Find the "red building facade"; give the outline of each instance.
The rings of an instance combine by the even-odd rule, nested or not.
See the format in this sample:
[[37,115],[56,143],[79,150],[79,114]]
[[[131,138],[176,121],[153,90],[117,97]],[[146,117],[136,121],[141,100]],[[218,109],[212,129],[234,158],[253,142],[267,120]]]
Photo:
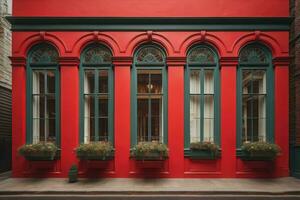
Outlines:
[[[275,0],[271,2],[255,0],[250,2],[239,2],[235,0],[205,1],[190,0],[186,1],[164,1],[154,0],[143,2],[132,0],[121,1],[91,0],[87,3],[79,0],[52,1],[15,0],[13,6],[13,16],[9,19],[12,24],[13,36],[12,56],[13,78],[12,114],[13,122],[13,177],[66,177],[70,166],[74,163],[79,164],[79,176],[86,177],[90,175],[102,177],[149,177],[176,178],[278,177],[289,176],[289,8],[289,1]],[[88,170],[87,164],[77,159],[74,150],[79,144],[91,139],[85,132],[103,131],[106,138],[114,144],[114,159],[108,162],[105,168],[98,170]],[[144,135],[156,133],[159,141],[168,145],[169,157],[164,161],[161,170],[144,170],[140,163],[130,158],[130,149],[139,141],[140,133],[142,129],[147,129]],[[55,142],[60,148],[60,158],[54,161],[29,162],[17,153],[17,149],[26,143],[33,143],[37,140],[41,140],[41,135],[35,137],[35,126],[41,127],[44,122],[45,129],[55,132]],[[243,161],[240,156],[240,148],[242,143],[249,140],[275,143],[281,147],[282,153],[273,161]],[[190,155],[189,146],[194,137],[212,141],[220,146],[220,158],[213,160],[193,160]],[[94,123],[95,130],[85,125],[86,111],[85,96],[97,93],[95,106],[101,105],[101,95],[105,95],[107,110],[103,116],[101,109],[94,108],[94,117],[100,120]],[[36,97],[48,101],[51,108],[51,99],[55,102],[53,107],[54,117],[49,113],[43,117],[35,117],[34,102]],[[146,86],[159,84],[159,92],[150,92],[147,98],[140,98],[141,91],[138,86],[148,79]],[[94,92],[86,92],[84,74],[89,70],[100,75],[94,76]],[[44,93],[35,91],[36,74],[49,84]],[[139,110],[143,105],[153,107],[145,115],[154,117],[145,124],[139,117],[143,111]],[[101,72],[106,73],[107,88],[103,90],[101,79]],[[194,97],[199,99],[200,104],[190,103]],[[247,98],[264,100],[247,102]],[[100,140],[96,133],[94,140]],[[248,88],[246,78],[251,83]],[[100,118],[105,120],[106,128]],[[100,54],[99,58],[93,56]],[[35,120],[39,121],[37,126]]]

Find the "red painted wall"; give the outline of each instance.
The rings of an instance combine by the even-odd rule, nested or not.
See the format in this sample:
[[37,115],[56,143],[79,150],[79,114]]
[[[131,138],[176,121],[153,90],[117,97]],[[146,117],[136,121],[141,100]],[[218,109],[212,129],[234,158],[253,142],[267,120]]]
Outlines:
[[[289,35],[288,31],[202,31],[184,32],[179,30],[175,32],[79,32],[58,31],[44,32],[13,32],[12,52],[13,80],[12,116],[13,120],[13,177],[65,177],[72,163],[78,163],[80,176],[85,177],[183,177],[187,178],[208,177],[214,178],[227,177],[280,177],[289,175],[288,156],[288,63],[286,59],[288,55]],[[133,53],[137,47],[145,42],[150,42],[154,42],[162,46],[167,51],[168,81],[168,145],[170,152],[169,159],[164,162],[162,170],[157,172],[141,170],[137,162],[129,158],[130,140],[130,73]],[[251,0],[246,1],[234,0],[163,0],[149,0],[145,1],[137,0],[91,0],[87,1],[77,0],[13,0],[13,16],[79,16],[92,17],[163,17],[289,17],[289,4],[287,0]],[[261,42],[271,49],[274,60],[275,80],[275,125],[275,142],[282,147],[282,155],[274,162],[245,162],[236,157],[236,83],[237,61],[239,50],[248,43],[254,41]],[[114,58],[114,112],[115,158],[107,164],[106,168],[98,171],[87,171],[86,163],[78,161],[74,153],[74,148],[79,144],[79,74],[78,65],[81,50],[90,42],[99,42],[105,44],[112,50]],[[26,56],[28,51],[32,45],[45,41],[51,43],[57,47],[60,55],[61,113],[61,159],[51,163],[35,163],[26,161],[16,153],[18,148],[25,143],[26,129]],[[221,103],[220,108],[222,157],[215,161],[195,161],[184,157],[184,69],[186,53],[189,47],[197,43],[207,43],[214,47],[218,53],[220,59],[221,89]]]
[[[152,40],[162,46],[167,51],[168,79],[168,144],[170,151],[170,157],[164,164],[163,169],[157,173],[146,172],[140,169],[137,163],[129,158],[130,140],[130,71],[134,49],[143,43],[149,40],[148,34],[143,32],[13,32],[13,39],[13,144],[13,177],[66,177],[68,170],[72,163],[79,163],[79,170],[82,177],[90,176],[95,177],[184,177],[188,178],[205,177],[271,177],[288,176],[288,69],[288,63],[282,61],[288,54],[288,32],[276,31],[272,32],[152,32]],[[275,163],[261,162],[243,162],[235,156],[236,134],[236,76],[238,52],[244,45],[253,41],[261,42],[270,48],[274,57],[275,83],[275,141],[282,147],[282,154]],[[79,108],[79,92],[78,66],[80,53],[83,47],[90,42],[100,42],[110,47],[114,55],[115,113],[114,125],[115,129],[115,145],[116,151],[114,160],[110,162],[105,170],[88,172],[85,164],[78,161],[75,156],[74,149],[78,144],[79,130],[78,124]],[[61,140],[62,144],[61,160],[57,161],[51,165],[38,163],[37,165],[27,161],[17,154],[17,148],[25,143],[26,127],[25,121],[26,105],[25,92],[26,74],[26,53],[32,45],[43,41],[48,41],[57,47],[60,53],[61,93]],[[184,72],[185,56],[188,48],[192,45],[199,42],[211,44],[220,56],[221,90],[221,135],[222,155],[221,159],[214,161],[194,161],[184,157],[183,149],[184,143],[184,101],[183,97],[184,91]],[[47,170],[38,170],[41,166],[46,165]]]
[[289,16],[289,1],[281,0],[251,0],[247,1],[233,0],[168,0],[149,0],[145,1],[137,0],[90,0],[86,1],[80,0],[49,0],[45,1],[37,0],[13,0],[13,16],[85,16],[128,17],[144,16],[151,17],[160,17],[164,16],[173,17],[251,17],[270,17]]

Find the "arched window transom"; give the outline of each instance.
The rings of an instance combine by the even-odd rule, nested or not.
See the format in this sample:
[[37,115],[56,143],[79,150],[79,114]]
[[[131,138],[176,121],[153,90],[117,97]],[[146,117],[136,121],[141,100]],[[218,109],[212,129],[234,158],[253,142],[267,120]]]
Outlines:
[[159,48],[152,46],[147,46],[141,49],[140,49],[136,55],[135,63],[138,64],[159,64],[161,65],[165,63],[165,58],[164,54]]
[[37,65],[50,64],[56,63],[58,62],[58,58],[59,56],[57,51],[52,45],[45,43],[44,44],[40,44],[34,48],[33,49],[31,52],[31,55],[29,59],[30,64],[39,64]]
[[110,64],[112,61],[112,55],[109,49],[103,46],[98,45],[93,47],[92,47],[86,50],[82,56],[82,63],[86,65],[90,64],[94,65],[95,64]]
[[197,48],[193,48],[188,55],[187,62],[190,64],[214,64],[216,63],[215,56],[214,52],[210,49],[206,47],[195,47]]
[[245,48],[241,51],[239,59],[241,64],[267,64],[269,61],[268,57],[263,49],[258,46],[252,46],[252,45]]

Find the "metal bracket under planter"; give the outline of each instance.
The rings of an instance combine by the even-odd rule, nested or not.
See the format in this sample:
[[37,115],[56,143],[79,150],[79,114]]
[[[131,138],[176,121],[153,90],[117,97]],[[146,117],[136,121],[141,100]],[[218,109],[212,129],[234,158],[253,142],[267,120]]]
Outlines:
[[219,153],[214,153],[210,151],[200,150],[191,150],[190,153],[190,159],[197,160],[215,160],[219,158]]
[[243,151],[242,151],[240,156],[239,156],[241,160],[246,161],[273,161],[276,159],[276,155],[275,157],[274,154],[266,152],[267,153],[263,153],[251,154],[247,152]]
[[109,165],[109,161],[113,160],[115,158],[112,156],[107,156],[103,157],[95,156],[89,156],[85,157],[79,158],[81,161],[86,162],[86,165],[88,169],[104,169],[108,167]]
[[138,168],[145,169],[161,169],[165,166],[164,165],[165,160],[136,160],[136,165]]
[[56,164],[56,160],[30,160],[29,166],[30,165],[31,167],[29,168],[36,170],[50,171],[54,169]]

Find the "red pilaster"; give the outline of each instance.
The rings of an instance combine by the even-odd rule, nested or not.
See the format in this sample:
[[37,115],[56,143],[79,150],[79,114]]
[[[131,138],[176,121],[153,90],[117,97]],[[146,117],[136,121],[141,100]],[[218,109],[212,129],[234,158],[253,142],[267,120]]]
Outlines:
[[274,100],[275,106],[274,119],[275,143],[281,147],[282,153],[276,160],[276,177],[283,176],[289,176],[289,67],[288,69],[289,63],[289,57],[274,58],[273,62],[275,74]]
[[130,168],[129,166],[130,150],[130,70],[132,63],[132,57],[113,57],[114,69],[114,75],[115,81],[114,90],[115,88],[114,95],[114,116],[115,120],[114,121],[115,127],[114,131],[115,145],[115,168],[117,177],[123,178],[128,176]]
[[221,92],[220,90],[221,96],[221,129],[220,127],[221,133],[221,142],[222,154],[221,169],[223,177],[235,177],[236,169],[236,72],[238,61],[237,63],[237,58],[233,57],[222,57],[220,61],[221,69]]
[[77,162],[75,153],[74,152],[74,148],[76,148],[79,142],[79,74],[78,69],[79,59],[75,57],[61,57],[59,61],[60,61],[60,83],[61,89],[60,93],[61,97],[60,107],[61,115],[61,125],[61,165],[63,176],[67,176],[68,171],[73,163]]
[[12,67],[12,83],[13,87],[12,92],[12,177],[21,177],[24,170],[25,165],[25,161],[23,157],[19,155],[17,151],[19,147],[26,143],[26,85],[26,59],[23,57],[11,57]]
[[168,136],[169,158],[169,167],[170,173],[172,177],[183,177],[184,171],[184,73],[185,57],[169,57],[167,61],[168,69]]

